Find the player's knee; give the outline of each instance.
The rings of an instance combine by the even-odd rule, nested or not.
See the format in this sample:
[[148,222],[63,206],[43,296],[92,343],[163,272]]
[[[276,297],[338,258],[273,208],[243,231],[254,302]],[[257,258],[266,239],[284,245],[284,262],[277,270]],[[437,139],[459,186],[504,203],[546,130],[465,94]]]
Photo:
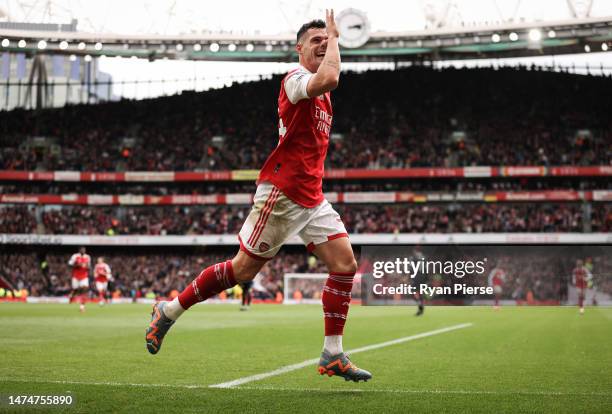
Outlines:
[[234,274],[234,278],[238,283],[251,281],[256,275],[259,270],[254,268],[254,267],[242,264],[238,264],[233,266]]
[[357,262],[354,257],[353,257],[347,265],[347,273],[355,273],[357,272],[358,266]]
[[342,260],[338,260],[332,265],[330,270],[331,272],[348,273],[356,273],[358,266],[356,261],[354,257],[350,257]]
[[265,262],[251,258],[245,254],[240,251],[232,261],[232,266],[235,280],[240,283],[252,280],[257,274]]

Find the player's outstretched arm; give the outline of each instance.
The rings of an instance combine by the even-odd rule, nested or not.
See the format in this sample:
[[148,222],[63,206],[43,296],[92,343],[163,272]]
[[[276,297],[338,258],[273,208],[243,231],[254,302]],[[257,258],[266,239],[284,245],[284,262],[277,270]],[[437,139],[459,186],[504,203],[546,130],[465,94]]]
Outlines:
[[317,71],[308,82],[307,89],[307,93],[310,98],[321,95],[336,88],[339,82],[340,68],[340,55],[338,41],[339,34],[334,17],[334,10],[326,10],[326,29],[328,36],[326,53]]

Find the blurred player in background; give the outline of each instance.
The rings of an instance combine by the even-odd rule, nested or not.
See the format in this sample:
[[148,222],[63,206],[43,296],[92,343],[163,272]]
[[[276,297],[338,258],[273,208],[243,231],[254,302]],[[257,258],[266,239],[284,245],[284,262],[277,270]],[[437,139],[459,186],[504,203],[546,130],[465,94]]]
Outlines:
[[417,304],[418,308],[415,316],[422,316],[424,313],[424,296],[420,293],[421,285],[427,285],[426,276],[422,275],[414,277],[412,284],[416,288],[416,292],[413,296]]
[[[424,295],[420,293],[422,285],[427,285],[427,276],[421,272],[416,275],[412,280],[411,285],[416,288],[416,292],[413,296],[418,306],[415,316],[422,316],[424,312]],[[420,247],[416,246],[414,250],[412,255],[411,260],[416,261],[423,259],[424,257]]]
[[500,259],[495,268],[490,272],[488,279],[488,286],[492,287],[494,294],[495,298],[494,309],[497,310],[499,309],[500,305],[499,305],[503,290],[503,285],[506,278],[506,273],[502,266],[504,265]]
[[588,268],[584,266],[583,261],[579,259],[576,262],[576,266],[572,272],[572,284],[576,287],[578,295],[578,302],[580,314],[584,314],[584,302],[587,288],[588,288],[592,280],[592,274]]
[[102,306],[106,303],[106,297],[108,290],[108,282],[113,280],[111,270],[109,265],[105,262],[103,257],[99,257],[97,260],[97,263],[94,269],[94,279],[96,288],[98,292],[99,298],[99,305]]
[[234,258],[206,268],[174,301],[157,303],[154,307],[151,322],[146,332],[147,349],[153,354],[158,352],[165,334],[180,315],[196,303],[203,301],[240,282],[252,280],[266,262],[275,256],[285,242],[295,236],[299,236],[310,251],[326,264],[329,274],[322,295],[325,329],[324,345],[318,366],[319,374],[336,375],[352,381],[366,381],[372,377],[370,373],[355,366],[343,351],[342,338],[351,298],[351,291],[357,265],[346,229],[339,215],[323,196],[322,181],[332,121],[332,109],[330,91],[338,86],[340,70],[339,34],[332,10],[326,12],[326,22],[315,20],[303,25],[297,33],[296,51],[299,56],[300,67],[289,72],[282,81],[278,102],[278,143],[260,171],[253,207],[239,234],[240,250]]
[[[591,289],[592,296],[591,301],[592,299],[592,304],[593,306],[597,306],[597,290],[595,284],[595,279],[593,276],[593,265],[594,267],[593,258],[591,257],[587,257],[584,262],[584,267],[589,271],[591,275],[591,279],[587,282],[587,285],[588,289]],[[585,295],[585,301],[587,300]]]
[[240,310],[244,311],[248,310],[251,304],[252,299],[252,295],[251,291],[253,286],[253,282],[252,280],[250,281],[245,281],[240,283],[240,287],[242,288],[241,305]]
[[91,257],[86,252],[86,248],[82,246],[79,248],[79,252],[72,255],[68,262],[68,263],[72,268],[72,280],[71,278],[72,289],[70,295],[70,303],[74,300],[75,296],[78,296],[81,312],[85,312],[85,297],[88,293],[89,289],[89,273],[91,266]]

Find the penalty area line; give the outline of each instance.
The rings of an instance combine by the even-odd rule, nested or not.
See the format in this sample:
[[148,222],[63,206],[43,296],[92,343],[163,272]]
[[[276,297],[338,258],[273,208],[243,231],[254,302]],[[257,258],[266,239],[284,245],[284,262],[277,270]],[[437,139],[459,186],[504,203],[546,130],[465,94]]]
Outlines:
[[[318,363],[319,358],[314,358],[294,364],[281,367],[272,371],[236,379],[236,380],[210,385],[209,388],[234,388],[248,383],[265,379],[271,377],[280,375],[310,366]],[[396,339],[362,347],[347,351],[347,353],[352,354],[369,351],[386,347],[423,338],[448,332],[469,327],[473,325],[472,323],[464,323],[435,330]]]

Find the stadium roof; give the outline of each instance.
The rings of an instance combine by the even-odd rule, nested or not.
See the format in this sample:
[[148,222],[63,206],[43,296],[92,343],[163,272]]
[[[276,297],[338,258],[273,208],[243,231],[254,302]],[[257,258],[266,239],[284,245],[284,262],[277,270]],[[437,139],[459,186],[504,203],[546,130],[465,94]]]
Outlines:
[[[488,26],[461,28],[447,28],[397,32],[373,32],[363,47],[343,50],[343,61],[417,61],[494,58],[571,54],[602,50],[607,51],[612,45],[612,17],[598,17],[544,22],[503,24],[492,27]],[[31,54],[39,53],[76,55],[137,57],[151,60],[166,59],[222,61],[252,61],[275,62],[293,61],[296,57],[293,49],[294,35],[200,34],[176,35],[158,35],[93,33],[76,31],[31,30],[31,26],[26,29],[0,29],[1,51]]]

